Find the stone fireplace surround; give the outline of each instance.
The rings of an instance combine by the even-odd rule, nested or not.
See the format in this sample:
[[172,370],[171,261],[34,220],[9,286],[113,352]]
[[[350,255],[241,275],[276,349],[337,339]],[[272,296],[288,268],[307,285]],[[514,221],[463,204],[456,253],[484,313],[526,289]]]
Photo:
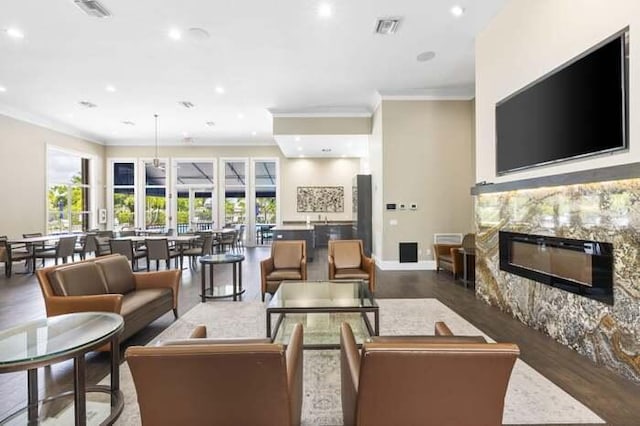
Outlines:
[[[532,328],[539,330],[604,366],[635,382],[640,384],[640,164],[634,164],[529,180],[474,187],[476,223],[476,296],[510,314]],[[523,233],[613,243],[613,281],[614,305],[609,305],[500,270],[499,261],[499,230]]]

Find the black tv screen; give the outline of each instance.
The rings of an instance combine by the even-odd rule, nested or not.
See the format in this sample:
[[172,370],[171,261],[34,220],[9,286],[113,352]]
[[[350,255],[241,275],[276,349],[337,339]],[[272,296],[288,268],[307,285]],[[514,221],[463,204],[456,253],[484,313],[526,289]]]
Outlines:
[[499,175],[522,169],[583,156],[623,149],[627,148],[626,114],[625,33],[571,61],[544,77],[499,102],[496,106],[496,170]]

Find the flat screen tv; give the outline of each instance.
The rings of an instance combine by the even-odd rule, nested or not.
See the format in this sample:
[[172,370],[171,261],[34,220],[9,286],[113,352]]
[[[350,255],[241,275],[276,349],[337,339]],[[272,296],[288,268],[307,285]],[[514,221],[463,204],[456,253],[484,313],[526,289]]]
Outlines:
[[591,49],[496,104],[496,172],[501,175],[523,169],[575,158],[627,149],[627,84],[626,31]]

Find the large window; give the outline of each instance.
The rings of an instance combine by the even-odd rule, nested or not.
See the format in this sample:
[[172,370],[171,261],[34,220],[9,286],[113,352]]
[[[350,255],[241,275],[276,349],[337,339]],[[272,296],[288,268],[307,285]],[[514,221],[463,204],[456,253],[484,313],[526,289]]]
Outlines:
[[85,231],[90,228],[90,160],[81,155],[49,147],[47,151],[47,178],[48,182],[47,205],[47,232],[64,232]]
[[255,207],[256,215],[255,220],[256,224],[267,224],[271,225],[276,223],[277,202],[276,192],[277,184],[277,163],[272,160],[258,160],[254,162],[255,178]]
[[176,195],[176,221],[178,233],[212,229],[214,225],[215,212],[213,207],[216,205],[214,195],[215,186],[214,177],[214,161],[202,159],[193,161],[182,160],[176,161],[175,183]]
[[234,224],[243,224],[247,223],[247,214],[246,191],[247,182],[246,178],[247,164],[246,160],[224,160],[225,178],[225,183],[224,224],[228,226]]
[[166,162],[161,162],[157,168],[152,161],[144,162],[145,179],[144,206],[145,215],[144,225],[145,229],[164,229],[167,225],[167,190],[166,186],[167,180],[167,171]]
[[136,209],[135,166],[135,162],[112,162],[113,191],[113,229],[117,231],[129,228],[134,228],[136,219],[135,215]]

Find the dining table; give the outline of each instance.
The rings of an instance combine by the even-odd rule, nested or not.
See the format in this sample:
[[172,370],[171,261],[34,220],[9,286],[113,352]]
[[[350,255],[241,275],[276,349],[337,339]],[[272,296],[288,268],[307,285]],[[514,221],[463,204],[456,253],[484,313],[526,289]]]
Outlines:
[[27,265],[27,271],[24,273],[34,273],[36,266],[35,245],[42,244],[49,242],[56,242],[65,237],[81,237],[87,235],[84,233],[67,233],[65,234],[51,234],[39,236],[15,238],[8,239],[8,242],[13,245],[25,245],[28,251],[31,255],[31,261]]

